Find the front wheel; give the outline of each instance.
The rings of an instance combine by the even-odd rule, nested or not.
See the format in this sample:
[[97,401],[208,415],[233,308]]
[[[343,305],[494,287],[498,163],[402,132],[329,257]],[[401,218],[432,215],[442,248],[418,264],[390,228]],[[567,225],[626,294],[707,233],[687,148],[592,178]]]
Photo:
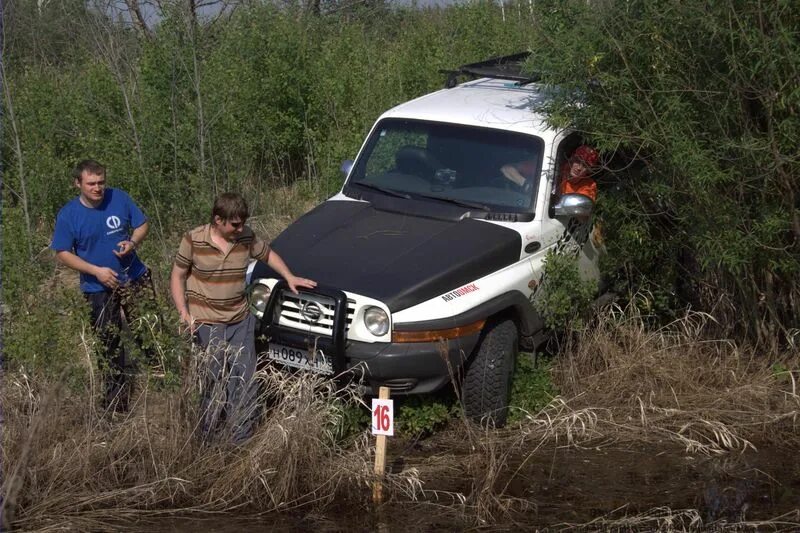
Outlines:
[[498,322],[488,324],[473,358],[467,366],[462,386],[462,399],[466,415],[475,421],[497,427],[503,427],[507,420],[513,372],[518,352],[518,331],[512,320],[503,320]]

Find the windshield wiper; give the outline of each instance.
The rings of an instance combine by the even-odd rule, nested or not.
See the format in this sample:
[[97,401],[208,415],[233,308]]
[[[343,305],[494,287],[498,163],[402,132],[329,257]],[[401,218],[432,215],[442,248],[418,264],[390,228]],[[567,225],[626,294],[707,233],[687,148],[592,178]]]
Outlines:
[[436,200],[464,207],[482,210],[488,212],[492,210],[489,207],[483,204],[461,200],[443,197],[434,195],[430,195],[419,193],[414,193],[414,196],[422,198]]
[[352,182],[356,185],[366,188],[374,190],[393,196],[406,199],[411,199],[410,195],[392,189],[386,188],[369,183],[363,182]]

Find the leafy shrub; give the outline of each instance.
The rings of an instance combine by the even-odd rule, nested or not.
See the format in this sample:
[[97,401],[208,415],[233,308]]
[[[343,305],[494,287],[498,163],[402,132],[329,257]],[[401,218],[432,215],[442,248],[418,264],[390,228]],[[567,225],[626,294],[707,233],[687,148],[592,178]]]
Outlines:
[[509,417],[511,423],[521,421],[526,414],[534,415],[547,405],[558,394],[550,375],[551,361],[542,361],[541,354],[538,358],[538,364],[530,354],[520,354],[517,361],[509,404],[511,407]]
[[[446,426],[452,418],[458,416],[460,408],[449,388],[433,394],[405,397],[394,397],[395,413],[395,435],[410,438],[427,436]],[[345,440],[354,436],[370,430],[371,424],[371,415],[369,405],[369,398],[366,398],[367,405],[357,401],[343,402],[339,404],[339,415],[334,432],[337,440]]]
[[800,264],[800,217],[797,181],[800,162],[796,156],[800,125],[800,94],[796,88],[800,3],[779,0],[765,10],[760,4],[739,0],[726,0],[709,4],[679,1],[615,0],[604,2],[546,0],[537,3],[539,16],[531,35],[534,52],[531,67],[542,73],[545,82],[561,89],[545,109],[554,124],[573,126],[588,133],[596,145],[605,150],[606,166],[626,183],[626,192],[617,205],[604,212],[609,244],[608,272],[629,277],[630,294],[645,288],[655,296],[656,310],[671,320],[680,306],[712,312],[726,335],[746,337],[775,347],[780,338],[789,345],[790,331],[797,325]]
[[578,266],[578,258],[565,254],[558,254],[552,251],[545,257],[543,285],[541,289],[542,295],[534,301],[534,306],[545,321],[547,327],[556,330],[561,330],[570,325],[577,327],[580,323],[580,317],[587,309],[597,291],[597,285],[595,281],[581,279]]
[[399,402],[395,422],[398,433],[408,437],[428,435],[447,425],[452,418],[458,415],[460,407],[448,388],[438,394],[406,397]]
[[89,369],[93,364],[92,354],[94,339],[88,324],[89,307],[81,296],[72,290],[50,286],[39,290],[13,305],[5,315],[6,323],[4,334],[4,354],[8,368],[63,381],[73,388],[83,386],[90,374]]
[[339,398],[335,406],[338,416],[333,420],[335,424],[332,432],[336,441],[340,442],[362,434],[370,429],[370,409],[363,403],[355,401],[346,401]]

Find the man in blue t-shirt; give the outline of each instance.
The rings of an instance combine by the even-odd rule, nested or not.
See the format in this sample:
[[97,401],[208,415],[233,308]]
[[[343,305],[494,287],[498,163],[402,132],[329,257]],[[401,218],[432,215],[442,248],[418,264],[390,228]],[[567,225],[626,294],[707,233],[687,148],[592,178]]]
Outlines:
[[122,310],[130,321],[136,314],[135,302],[143,297],[156,300],[149,269],[139,260],[135,251],[148,233],[148,222],[141,210],[124,191],[106,187],[106,169],[94,160],[83,160],[73,170],[74,183],[80,194],[64,206],[58,214],[51,246],[60,262],[80,273],[80,287],[91,307],[92,324],[101,342],[108,367],[105,395],[105,406],[118,410],[127,410],[131,389],[128,373],[135,366],[121,345],[119,333],[122,325]]

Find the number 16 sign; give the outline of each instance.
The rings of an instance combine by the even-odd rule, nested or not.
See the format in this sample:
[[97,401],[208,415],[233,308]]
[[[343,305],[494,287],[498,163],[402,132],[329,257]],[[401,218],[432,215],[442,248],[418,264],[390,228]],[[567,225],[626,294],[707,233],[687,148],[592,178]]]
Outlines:
[[382,399],[372,398],[372,435],[379,435],[393,436],[394,432],[393,413],[393,400],[389,399],[384,400]]

